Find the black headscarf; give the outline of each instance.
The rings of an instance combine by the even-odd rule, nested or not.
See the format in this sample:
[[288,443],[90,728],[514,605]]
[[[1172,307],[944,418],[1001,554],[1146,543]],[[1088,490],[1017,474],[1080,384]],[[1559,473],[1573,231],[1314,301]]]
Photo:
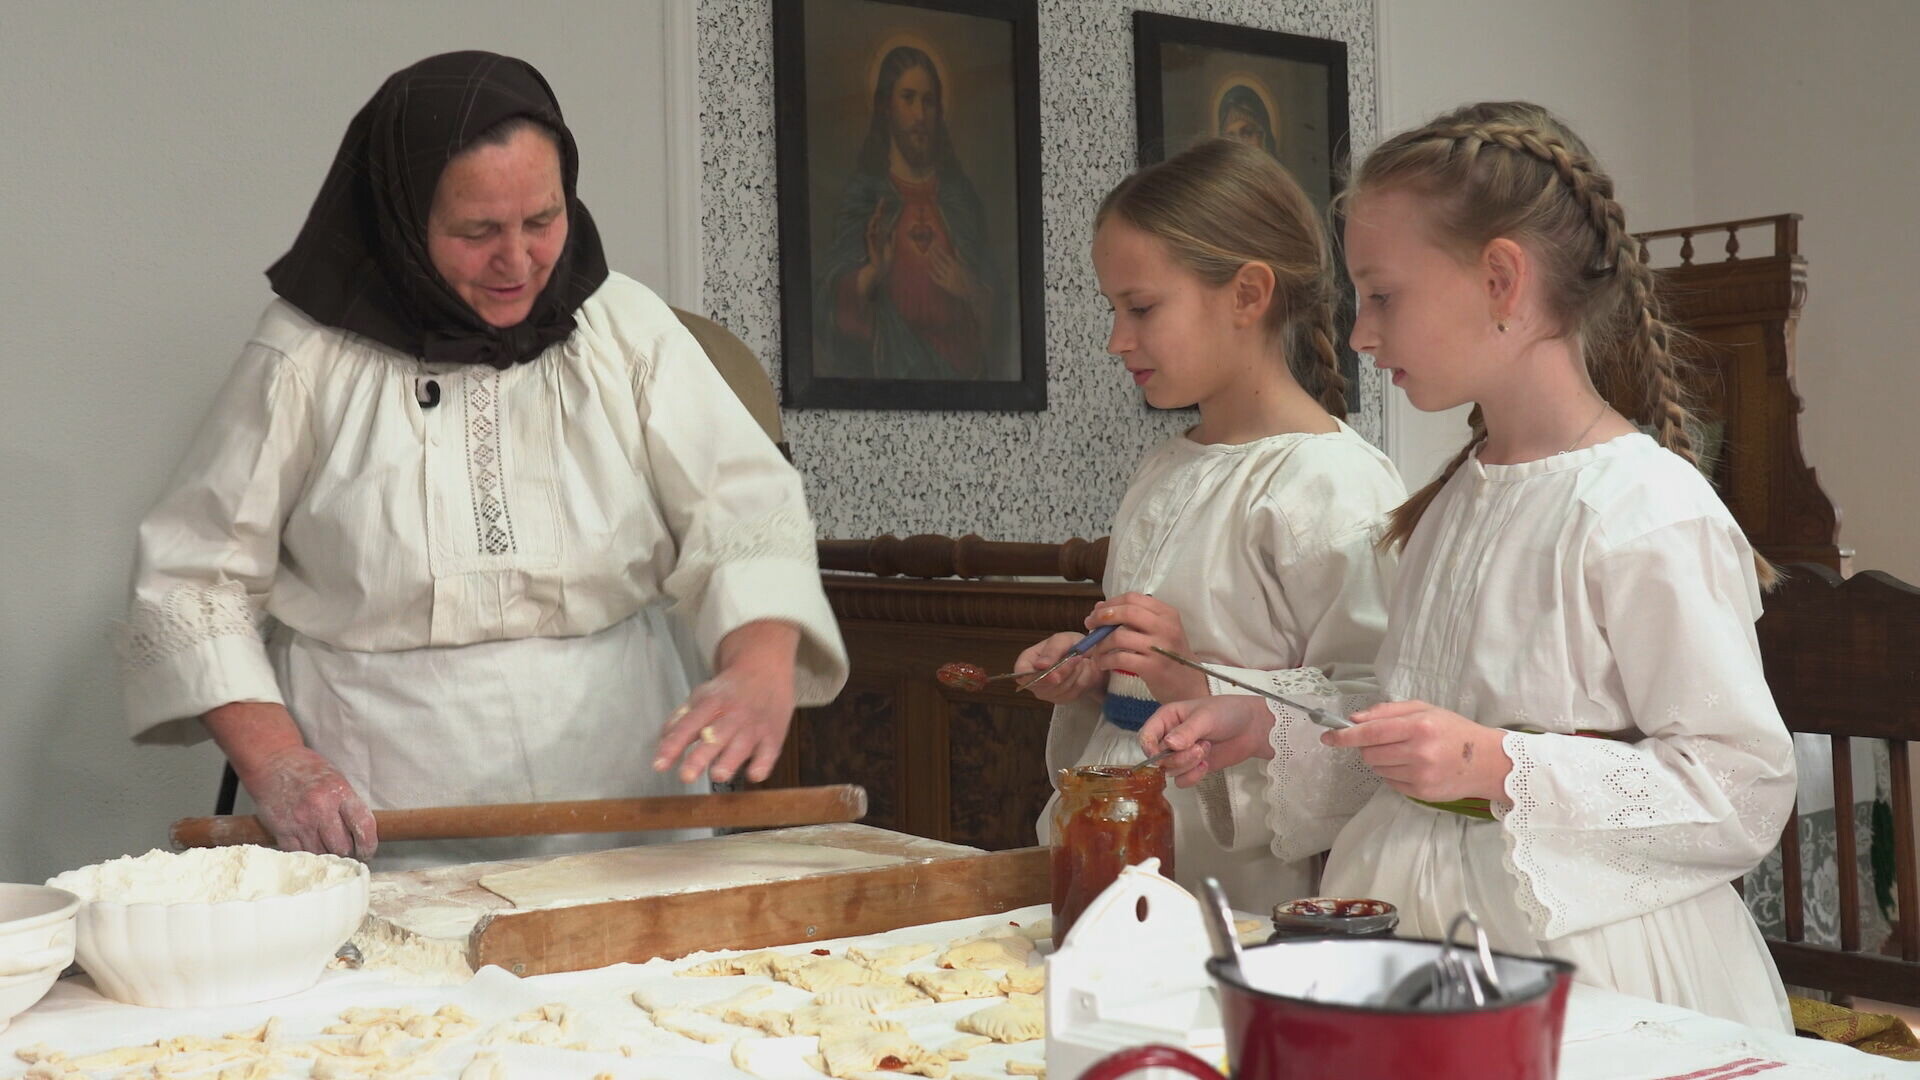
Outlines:
[[[525,61],[477,50],[429,57],[390,76],[351,123],[322,188],[291,250],[267,271],[273,290],[316,321],[367,337],[430,362],[487,363],[501,370],[532,359],[573,332],[575,310],[608,276],[598,231],[576,193],[578,152],[547,81]],[[433,267],[427,248],[427,222],[438,181],[447,164],[483,132],[516,116],[530,118],[550,128],[559,138],[568,227],[567,241],[527,319],[512,328],[493,328],[453,291]]]

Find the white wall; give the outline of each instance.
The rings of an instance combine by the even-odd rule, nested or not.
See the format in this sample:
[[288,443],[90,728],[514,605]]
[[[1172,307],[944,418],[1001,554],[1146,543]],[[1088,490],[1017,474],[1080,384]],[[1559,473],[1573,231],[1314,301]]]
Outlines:
[[[672,265],[691,279],[697,250],[669,251],[669,235],[694,236],[690,155],[666,152],[669,74],[686,74],[672,100],[690,99],[691,13],[681,0],[571,0],[562,19],[549,7],[506,0],[429,0],[304,4],[219,0],[160,5],[131,0],[34,0],[7,3],[0,39],[0,242],[0,298],[6,331],[0,338],[0,544],[0,880],[35,880],[81,863],[160,844],[173,817],[210,812],[220,763],[216,751],[137,750],[125,739],[108,624],[121,615],[134,525],[162,483],[269,296],[262,271],[291,243],[350,117],[390,71],[432,52],[481,47],[523,56],[547,73],[583,149],[582,197],[597,216],[613,266],[662,286]],[[690,165],[669,197],[669,164]]]
[[[1432,0],[1378,0],[1381,138],[1417,125],[1454,106],[1478,100],[1526,98],[1555,110],[1586,140],[1613,177],[1631,228],[1641,230],[1688,224],[1695,220],[1696,161],[1689,144],[1692,137],[1688,8],[1665,0],[1480,0],[1470,3],[1437,3]],[[1415,410],[1397,390],[1386,398],[1386,447],[1411,487],[1424,483],[1466,441],[1466,408],[1428,415]]]
[[1920,265],[1920,214],[1913,191],[1920,180],[1920,145],[1914,121],[1920,114],[1920,79],[1912,68],[1920,42],[1920,5],[1906,0],[1858,0],[1816,6],[1787,0],[1694,0],[1691,13],[1696,220],[1711,221],[1792,211],[1802,213],[1801,247],[1809,262],[1809,293],[1798,331],[1797,357],[1803,451],[1822,487],[1842,512],[1840,543],[1854,548],[1856,569],[1882,569],[1910,582],[1920,582],[1920,487],[1912,473],[1920,457],[1920,307],[1912,284]]

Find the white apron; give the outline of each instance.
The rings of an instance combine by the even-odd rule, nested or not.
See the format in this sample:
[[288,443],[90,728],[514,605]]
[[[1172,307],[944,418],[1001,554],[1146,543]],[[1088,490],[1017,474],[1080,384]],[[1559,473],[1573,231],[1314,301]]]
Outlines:
[[[710,789],[706,779],[684,785],[674,773],[656,773],[651,766],[664,718],[687,697],[688,680],[665,615],[650,607],[602,631],[581,637],[520,639],[390,652],[341,650],[282,627],[268,649],[289,709],[309,746],[333,763],[373,809],[703,793]],[[386,870],[552,854],[708,835],[710,829],[667,832],[439,841],[382,841],[371,867]]]

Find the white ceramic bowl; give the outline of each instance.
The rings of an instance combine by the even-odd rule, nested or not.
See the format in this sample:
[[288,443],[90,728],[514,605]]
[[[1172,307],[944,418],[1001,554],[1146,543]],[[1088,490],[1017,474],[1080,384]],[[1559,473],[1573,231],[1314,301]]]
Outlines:
[[75,894],[56,888],[22,884],[0,884],[0,1030],[4,1030],[14,1017],[36,1004],[73,960],[75,951],[75,921],[81,902]]
[[[145,878],[122,873],[118,882],[101,873],[117,866],[116,862],[62,874],[49,883],[72,889],[83,901],[78,920],[77,956],[102,993],[121,1002],[152,1007],[208,1007],[254,1002],[301,992],[316,983],[337,950],[359,928],[368,907],[369,877],[365,865],[336,857],[247,847],[247,883],[202,889],[214,895],[249,895],[253,898],[210,901],[178,900],[178,884],[153,880],[152,869],[168,858],[204,861],[208,849],[178,853],[153,852],[143,857]],[[260,888],[261,867],[311,881],[284,893]],[[186,871],[203,864],[198,861],[177,864]],[[164,898],[153,903],[137,899],[142,894]]]

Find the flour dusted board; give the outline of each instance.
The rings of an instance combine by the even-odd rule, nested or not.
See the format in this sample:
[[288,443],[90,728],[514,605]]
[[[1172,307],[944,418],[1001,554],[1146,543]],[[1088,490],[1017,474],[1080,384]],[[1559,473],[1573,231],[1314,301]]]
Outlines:
[[[369,920],[355,941],[365,950],[377,941],[383,954],[402,952],[414,958],[402,966],[472,970],[474,930],[496,916],[537,910],[522,907],[481,885],[484,879],[537,868],[552,860],[513,860],[373,874]],[[799,850],[822,849],[886,857],[892,866],[911,865],[978,855],[977,849],[895,833],[859,824],[833,824],[747,833],[693,842],[713,846],[718,862],[729,862],[728,850],[736,846],[757,847],[776,843]],[[574,898],[562,903],[576,907],[592,902]],[[680,893],[695,900],[706,891]],[[812,870],[809,874],[860,872]],[[820,857],[830,861],[842,856],[830,854]]]
[[710,890],[805,877],[815,874],[896,864],[907,861],[904,857],[843,848],[754,840],[750,834],[559,857],[539,865],[482,876],[479,884],[522,908],[548,907]]

